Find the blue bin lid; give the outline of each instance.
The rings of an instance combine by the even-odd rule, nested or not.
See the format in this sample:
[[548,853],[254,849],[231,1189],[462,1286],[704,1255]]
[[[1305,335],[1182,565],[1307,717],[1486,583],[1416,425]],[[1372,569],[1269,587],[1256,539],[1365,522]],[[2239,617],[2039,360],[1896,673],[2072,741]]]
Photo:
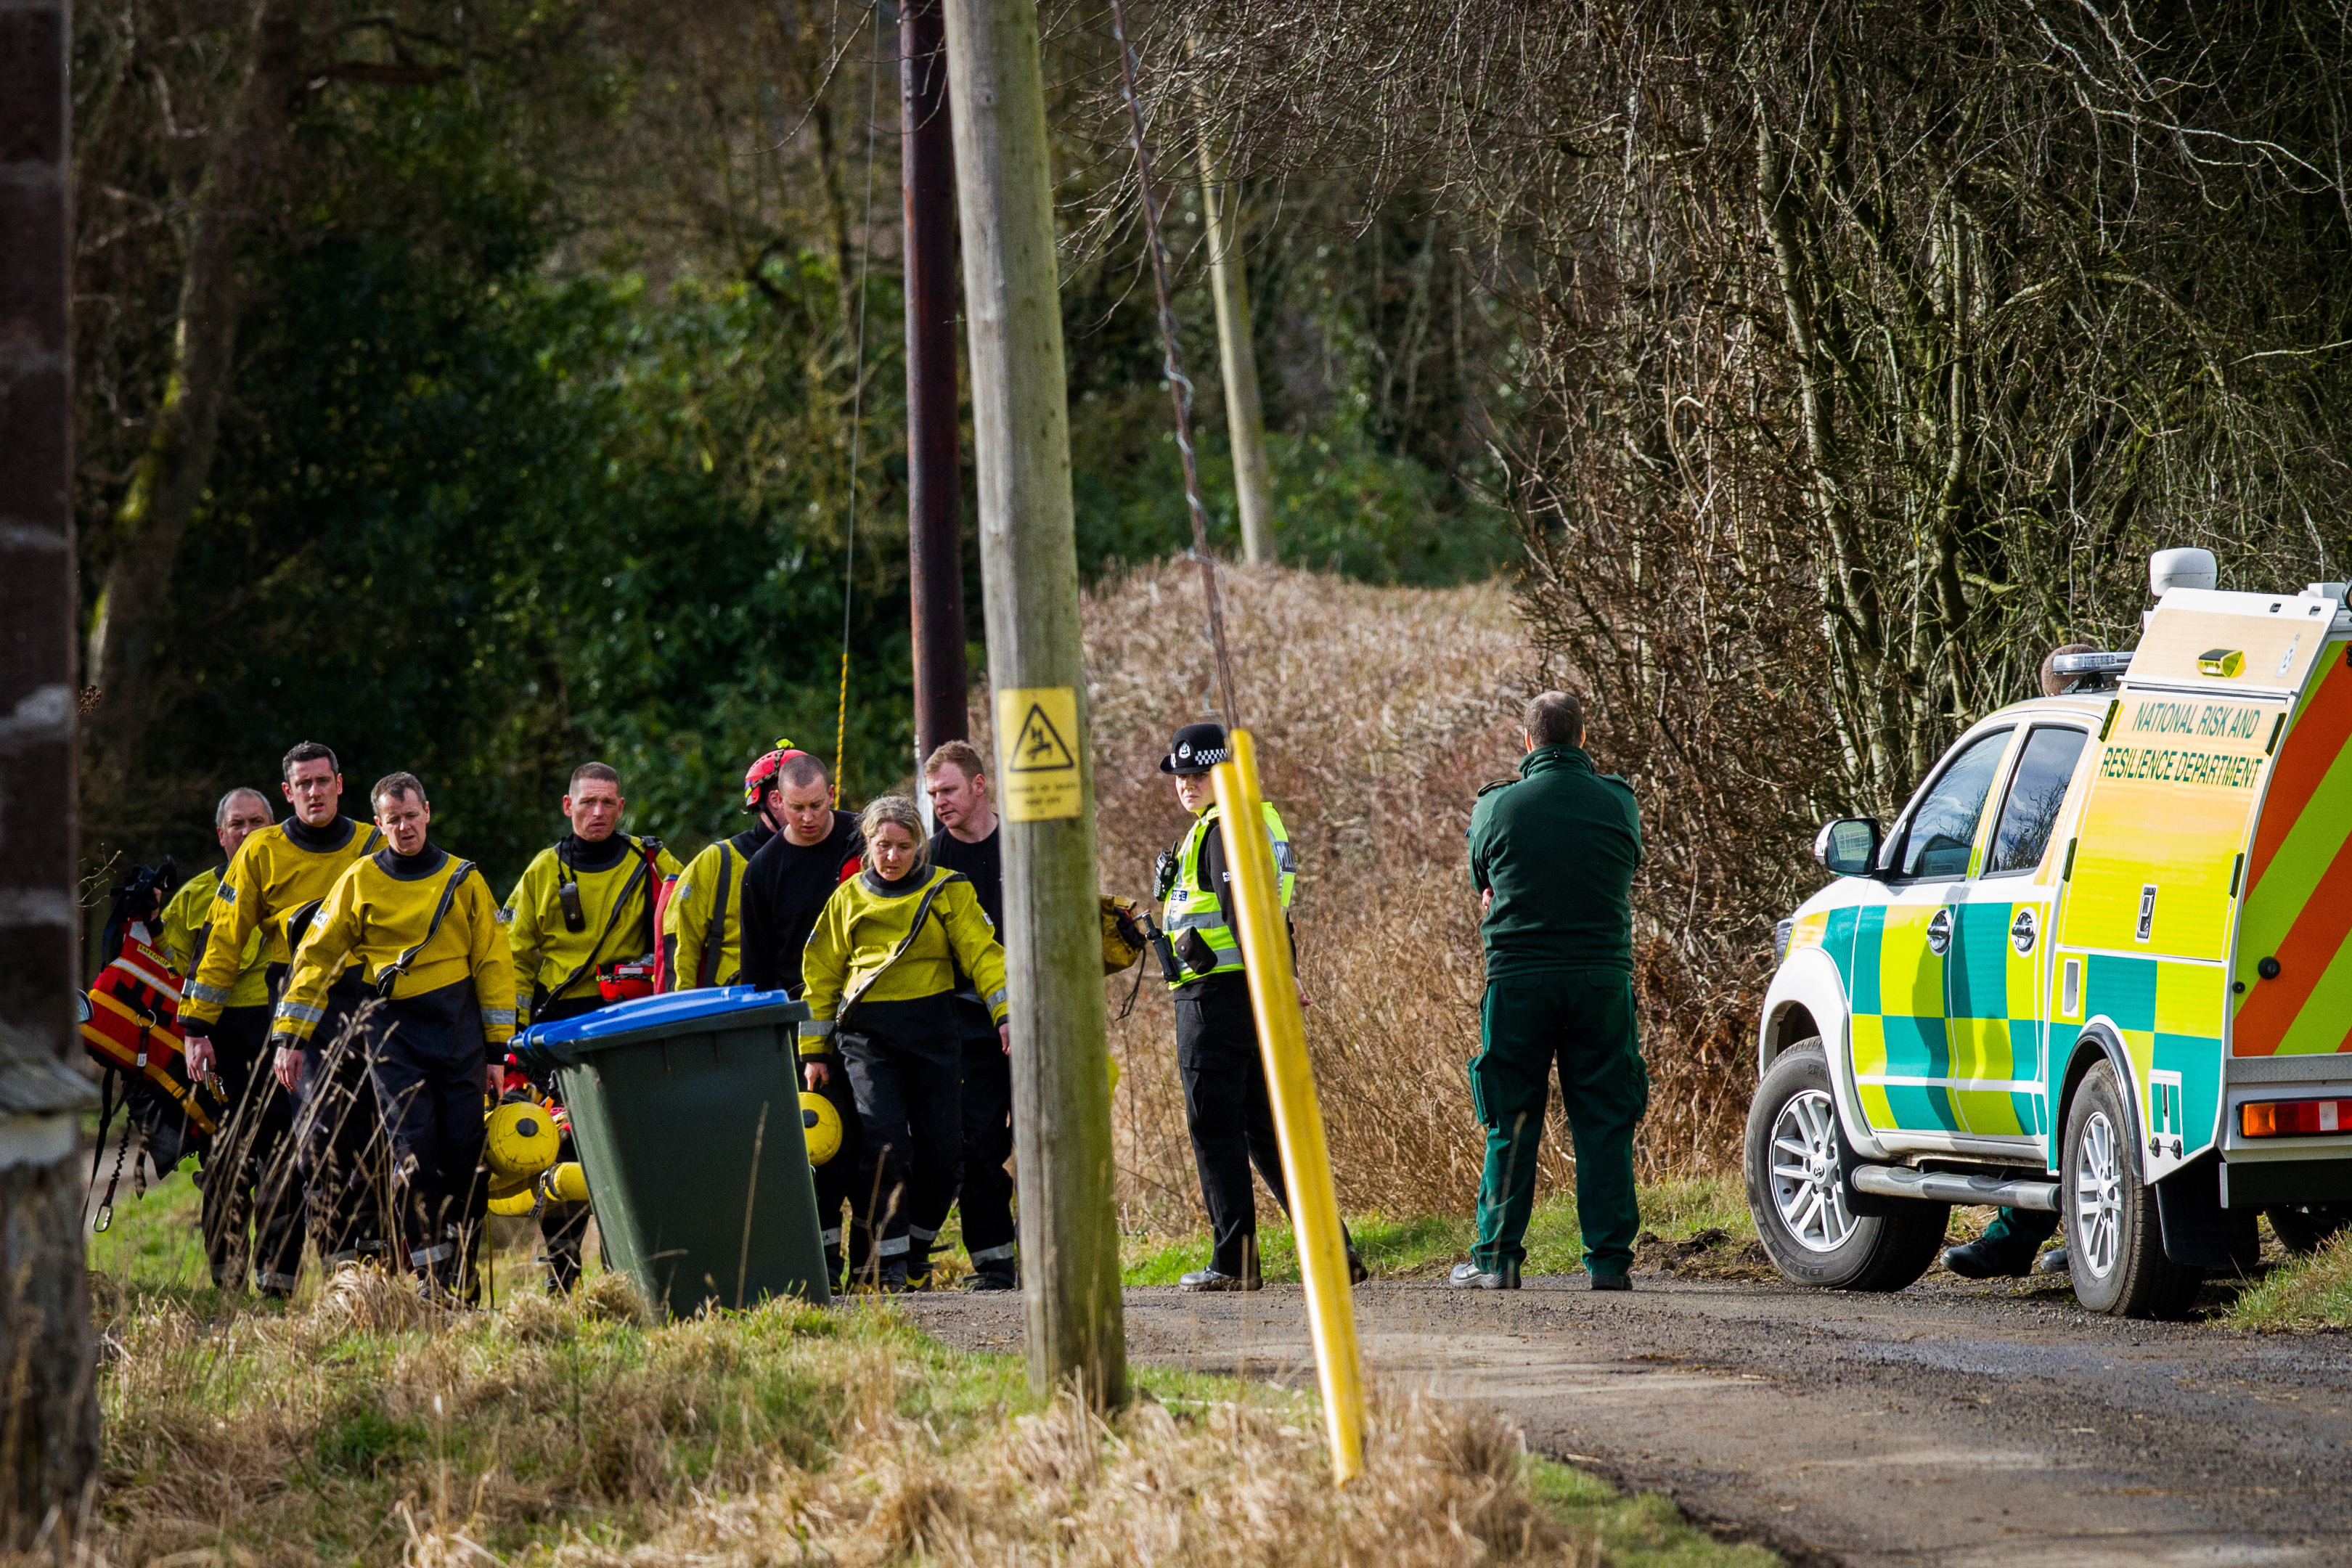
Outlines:
[[577,1059],[577,1056],[634,1041],[763,1022],[783,1023],[807,1017],[806,1007],[784,991],[735,985],[670,993],[618,1003],[579,1016],[531,1026],[523,1036],[516,1053],[534,1065],[550,1066]]

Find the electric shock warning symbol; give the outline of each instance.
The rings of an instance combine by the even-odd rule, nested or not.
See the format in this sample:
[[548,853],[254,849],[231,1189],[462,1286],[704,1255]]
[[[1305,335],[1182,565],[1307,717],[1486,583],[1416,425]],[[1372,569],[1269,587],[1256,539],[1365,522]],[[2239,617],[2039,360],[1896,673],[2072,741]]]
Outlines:
[[1079,816],[1082,805],[1081,777],[1073,744],[1076,732],[1076,694],[1073,688],[1007,689],[997,693],[997,732],[1003,744],[1001,804],[1006,819],[1017,822],[1055,819]]

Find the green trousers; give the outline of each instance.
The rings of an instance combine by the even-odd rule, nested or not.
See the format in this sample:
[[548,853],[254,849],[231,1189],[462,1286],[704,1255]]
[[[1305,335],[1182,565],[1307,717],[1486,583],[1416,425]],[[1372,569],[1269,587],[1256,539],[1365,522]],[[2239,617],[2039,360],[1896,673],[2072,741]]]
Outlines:
[[1469,1065],[1474,1106],[1488,1137],[1472,1259],[1483,1270],[1522,1265],[1550,1077],[1556,1065],[1576,1156],[1578,1207],[1585,1267],[1592,1273],[1623,1275],[1629,1269],[1640,1221],[1633,1178],[1633,1138],[1648,1101],[1649,1082],[1639,1047],[1629,973],[1622,969],[1555,970],[1489,981],[1482,1006],[1482,1048]]

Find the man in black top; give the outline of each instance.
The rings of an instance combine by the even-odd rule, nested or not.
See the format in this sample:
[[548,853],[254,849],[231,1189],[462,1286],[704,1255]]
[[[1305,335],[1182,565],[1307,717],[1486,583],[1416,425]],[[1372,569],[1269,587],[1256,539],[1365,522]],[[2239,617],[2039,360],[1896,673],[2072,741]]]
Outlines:
[[[964,1242],[974,1270],[968,1288],[980,1291],[1018,1289],[1017,1233],[1011,1208],[1015,1185],[1005,1167],[1013,1147],[1010,1063],[988,1009],[967,977],[961,977],[954,1005],[962,1043],[963,1175],[959,1197]],[[926,786],[940,827],[929,845],[931,862],[968,877],[992,925],[1003,929],[1001,839],[983,759],[964,741],[950,741],[935,750],[925,764]]]
[[[740,902],[740,983],[764,989],[782,989],[797,995],[803,986],[802,954],[819,915],[839,884],[858,871],[865,845],[855,814],[835,808],[824,763],[808,753],[789,752],[782,763],[775,781],[781,829],[754,853],[744,873]],[[840,1116],[844,1142],[830,1159],[814,1171],[828,1269],[837,1282],[844,1260],[839,1215],[845,1202],[853,1212],[854,1258],[865,1257],[866,1194],[857,1185],[859,1122],[846,1072],[835,1072],[822,1092]]]

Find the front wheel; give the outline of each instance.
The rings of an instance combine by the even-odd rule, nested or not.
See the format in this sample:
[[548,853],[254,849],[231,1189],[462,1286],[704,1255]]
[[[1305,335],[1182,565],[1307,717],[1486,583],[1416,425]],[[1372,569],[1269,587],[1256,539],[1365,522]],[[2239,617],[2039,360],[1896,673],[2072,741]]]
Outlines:
[[1840,1131],[1825,1054],[1818,1038],[1795,1044],[1774,1061],[1759,1086],[1747,1124],[1744,1163],[1748,1198],[1762,1244],[1779,1271],[1791,1282],[1817,1288],[1896,1291],[1918,1279],[1937,1257],[1948,1220],[1948,1205],[1900,1199],[1895,1213],[1869,1216],[1853,1213],[1847,1168],[1851,1154]]
[[2062,1169],[2062,1210],[2065,1221],[2070,1279],[2078,1300],[2089,1310],[2120,1317],[2165,1320],[2187,1315],[2202,1278],[2202,1270],[2172,1263],[2164,1256],[2156,1189],[2142,1179],[2134,1127],[2112,1063],[2102,1061],[2084,1077],[2068,1113]]

